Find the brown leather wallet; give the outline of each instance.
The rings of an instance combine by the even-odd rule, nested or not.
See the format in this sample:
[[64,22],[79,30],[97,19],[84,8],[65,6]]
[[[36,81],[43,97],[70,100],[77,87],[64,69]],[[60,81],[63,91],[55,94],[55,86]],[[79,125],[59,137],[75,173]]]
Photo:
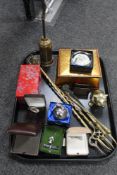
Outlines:
[[42,128],[41,123],[32,123],[26,122],[28,123],[16,123],[12,124],[10,128],[8,128],[7,132],[11,134],[18,134],[23,135],[36,136],[41,129]]

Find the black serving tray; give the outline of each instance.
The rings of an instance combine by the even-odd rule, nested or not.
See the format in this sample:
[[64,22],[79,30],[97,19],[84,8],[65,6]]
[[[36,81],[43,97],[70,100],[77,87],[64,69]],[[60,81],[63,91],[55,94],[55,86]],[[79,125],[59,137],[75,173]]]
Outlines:
[[[117,147],[111,152],[105,155],[102,155],[97,149],[90,147],[89,149],[90,153],[88,156],[68,157],[66,155],[65,151],[65,147],[63,147],[62,154],[60,157],[58,157],[47,155],[41,153],[40,152],[38,156],[30,156],[26,155],[12,154],[11,152],[13,145],[14,135],[12,135],[10,136],[9,145],[9,152],[10,152],[12,156],[29,161],[65,161],[84,162],[98,162],[106,160],[110,158],[115,154]],[[98,119],[109,128],[111,129],[112,135],[115,139],[117,138],[116,135],[116,131],[115,127],[113,111],[112,106],[111,98],[109,89],[109,85],[106,74],[104,65],[102,59],[99,60],[101,60],[102,76],[100,85],[100,89],[104,91],[105,91],[106,94],[108,94],[108,98],[106,107],[103,109],[97,109],[99,110],[94,109],[91,111],[88,105],[88,103],[89,99],[79,99],[84,106],[95,115],[97,119]],[[49,103],[52,101],[61,102],[61,101],[57,96],[51,89],[46,82],[42,79],[42,81],[40,89],[40,93],[45,95],[46,99],[47,107],[48,110]],[[48,69],[46,71],[53,81],[55,81],[56,74],[57,60],[58,51],[53,51],[53,62],[52,66]],[[17,117],[20,116],[21,116],[21,112],[18,107],[17,101],[16,99],[14,107],[14,111],[12,121],[12,123],[19,121],[22,121],[22,117]],[[69,126],[81,126],[80,122],[73,116],[71,121],[71,125]],[[31,53],[25,58],[25,60],[32,55],[39,55],[39,51],[35,51]],[[46,121],[45,124],[46,126]]]

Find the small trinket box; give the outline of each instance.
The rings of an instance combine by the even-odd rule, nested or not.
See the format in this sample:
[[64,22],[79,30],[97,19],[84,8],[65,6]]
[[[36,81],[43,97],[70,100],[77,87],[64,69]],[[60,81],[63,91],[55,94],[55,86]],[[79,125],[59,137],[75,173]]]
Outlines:
[[48,122],[54,124],[63,125],[68,126],[70,123],[72,112],[72,106],[64,103],[61,103],[51,102],[49,107],[48,114]]
[[66,151],[68,156],[74,156],[87,155],[89,154],[88,141],[87,137],[87,133],[90,133],[90,130],[88,128],[82,127],[72,127],[68,129],[66,133]]
[[16,97],[19,98],[23,97],[26,94],[38,94],[39,92],[39,88],[41,79],[40,66],[41,65],[22,65],[21,64],[20,69],[18,80],[16,92]]
[[[88,51],[92,52],[93,58],[93,67],[91,73],[82,73],[74,72],[76,73],[70,72],[70,64],[71,54],[72,50],[70,49],[59,49],[58,62],[57,68],[56,85],[61,86],[65,84],[73,84],[73,83],[89,85],[92,89],[99,89],[100,80],[102,76],[102,74],[100,62],[99,53],[97,49],[85,49],[85,51],[90,52]],[[78,49],[77,51],[79,51]]]
[[59,127],[57,126],[51,125],[49,126],[45,126],[44,131],[42,135],[40,146],[40,151],[48,154],[59,155],[61,155],[61,149],[63,144],[64,132],[64,128]]

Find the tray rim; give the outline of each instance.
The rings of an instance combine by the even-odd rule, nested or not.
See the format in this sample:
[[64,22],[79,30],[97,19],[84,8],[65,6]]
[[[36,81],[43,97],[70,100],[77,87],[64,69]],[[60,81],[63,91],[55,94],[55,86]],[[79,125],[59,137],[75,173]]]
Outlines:
[[[101,158],[74,158],[70,157],[66,158],[38,158],[40,157],[35,158],[35,156],[31,158],[28,158],[32,156],[21,155],[19,154],[10,153],[11,147],[11,137],[12,137],[10,134],[9,139],[9,156],[13,158],[14,156],[14,158],[18,158],[18,159],[27,161],[32,162],[32,161],[35,162],[55,162],[53,161],[58,162],[82,162],[86,163],[90,162],[90,163],[106,161],[113,157],[115,154],[117,150],[117,145],[115,148],[111,153],[106,156],[105,156]],[[113,109],[112,97],[111,96],[109,83],[107,75],[107,72],[103,61],[101,57],[100,56],[100,61],[102,69],[102,74],[104,74],[104,86],[107,93],[109,97],[108,99],[109,107],[109,116],[111,112],[111,115],[113,116],[109,117],[110,123],[112,122],[113,128],[114,137],[117,138],[117,136],[115,124],[114,120],[115,120]],[[36,51],[29,52],[31,53],[26,56],[21,64],[25,64],[25,61],[29,56],[39,54],[39,51],[35,50]],[[17,99],[15,97],[15,101],[13,109],[13,116],[11,120],[11,125],[15,120],[15,114],[14,116],[15,110],[14,110],[16,107],[16,103]],[[53,55],[58,55],[58,50],[54,50],[53,52],[52,50]],[[112,132],[112,127],[111,130]]]

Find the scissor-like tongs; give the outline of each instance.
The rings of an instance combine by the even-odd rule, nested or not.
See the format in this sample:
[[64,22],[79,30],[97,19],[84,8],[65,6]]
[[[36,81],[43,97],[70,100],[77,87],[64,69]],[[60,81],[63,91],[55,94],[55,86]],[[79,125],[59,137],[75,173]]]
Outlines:
[[89,144],[92,146],[97,148],[101,153],[105,155],[105,152],[102,150],[106,150],[109,151],[109,152],[113,150],[114,147],[113,146],[109,140],[108,142],[108,140],[104,134],[98,129],[94,128],[94,132],[93,133],[90,137],[89,140]]

